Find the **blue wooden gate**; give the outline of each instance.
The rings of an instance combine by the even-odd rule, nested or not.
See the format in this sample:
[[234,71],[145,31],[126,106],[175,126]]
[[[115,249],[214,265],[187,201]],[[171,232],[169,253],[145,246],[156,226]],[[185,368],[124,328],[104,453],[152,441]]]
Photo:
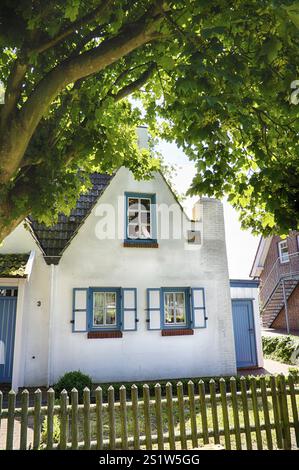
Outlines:
[[257,365],[257,360],[256,343],[253,312],[252,301],[250,300],[244,300],[234,299],[232,302],[233,324],[237,367],[240,368],[252,367]]
[[[0,293],[0,383],[10,383],[12,380],[13,363],[14,351],[15,329],[16,317],[17,289],[4,289],[0,287],[1,292]],[[8,292],[9,296],[5,296]]]

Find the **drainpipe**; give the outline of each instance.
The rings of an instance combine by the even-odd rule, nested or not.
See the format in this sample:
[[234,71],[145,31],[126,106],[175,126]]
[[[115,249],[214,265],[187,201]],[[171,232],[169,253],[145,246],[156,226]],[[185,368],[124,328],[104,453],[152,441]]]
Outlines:
[[289,326],[288,309],[286,294],[285,289],[285,285],[284,280],[282,280],[283,296],[284,301],[285,313],[286,324],[287,334],[291,333],[290,332]]
[[56,267],[53,263],[50,266],[51,271],[50,272],[50,291],[49,314],[49,321],[48,344],[48,369],[47,386],[52,385],[53,377],[53,360],[52,356],[53,352],[53,337],[54,311],[55,285],[56,271]]

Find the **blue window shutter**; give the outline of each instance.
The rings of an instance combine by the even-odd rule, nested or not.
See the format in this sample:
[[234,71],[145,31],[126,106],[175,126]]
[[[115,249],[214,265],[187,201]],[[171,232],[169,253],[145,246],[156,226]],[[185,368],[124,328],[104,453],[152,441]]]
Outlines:
[[149,330],[161,330],[161,292],[160,288],[147,288],[147,324]]
[[207,324],[207,319],[205,303],[205,295],[204,288],[191,288],[191,327],[195,329],[196,328],[206,328]]
[[123,331],[137,331],[137,321],[138,323],[137,314],[137,288],[122,288],[121,291],[122,318],[121,323]]
[[73,303],[72,326],[72,332],[86,332],[88,328],[87,321],[87,298],[88,288],[73,288]]

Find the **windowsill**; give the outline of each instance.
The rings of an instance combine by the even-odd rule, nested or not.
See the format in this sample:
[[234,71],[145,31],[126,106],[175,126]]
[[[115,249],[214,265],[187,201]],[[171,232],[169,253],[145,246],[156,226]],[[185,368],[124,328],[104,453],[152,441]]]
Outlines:
[[175,328],[177,329],[162,329],[161,332],[162,336],[179,336],[188,335],[192,335],[194,334],[194,330],[189,328],[183,328],[185,329],[179,328]]
[[136,248],[158,248],[159,246],[157,240],[153,239],[154,240],[124,240],[123,246],[125,247]]
[[122,335],[122,331],[117,330],[115,331],[89,331],[87,337],[89,339],[96,339],[115,338],[122,338],[123,334]]

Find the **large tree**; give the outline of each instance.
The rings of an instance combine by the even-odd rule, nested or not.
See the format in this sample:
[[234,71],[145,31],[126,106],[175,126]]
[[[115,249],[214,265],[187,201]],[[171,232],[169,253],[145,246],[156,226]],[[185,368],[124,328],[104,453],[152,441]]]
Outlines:
[[[149,153],[138,149],[134,128],[141,123],[148,123],[151,134],[177,143],[195,163],[197,172],[190,190],[191,194],[225,195],[240,212],[243,225],[262,233],[285,232],[298,226],[298,156],[299,105],[290,103],[291,83],[298,78],[299,36],[299,3],[289,0],[184,0],[178,1],[144,0],[135,2],[119,0],[2,0],[0,8],[0,78],[5,88],[4,104],[0,104],[0,241],[29,213],[43,222],[51,223],[59,211],[68,211],[87,181],[83,176],[92,171],[112,171],[124,164],[140,177],[147,177],[158,163]],[[137,99],[142,113],[135,105]]]

